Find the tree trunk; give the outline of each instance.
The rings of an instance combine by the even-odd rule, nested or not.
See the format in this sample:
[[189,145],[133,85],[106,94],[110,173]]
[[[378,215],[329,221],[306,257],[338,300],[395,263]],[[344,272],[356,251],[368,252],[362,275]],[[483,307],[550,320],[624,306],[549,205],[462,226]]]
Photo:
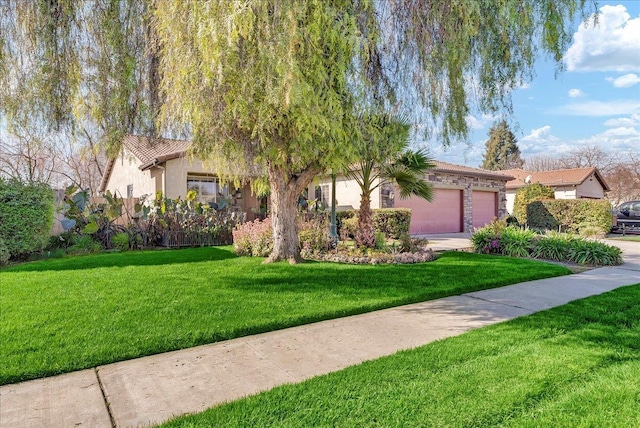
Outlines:
[[356,244],[359,246],[364,246],[368,248],[375,248],[375,235],[372,223],[372,212],[370,204],[370,194],[363,194],[361,195],[360,208],[358,214],[358,229],[356,235]]
[[310,166],[300,174],[290,175],[285,169],[269,166],[269,177],[271,193],[271,213],[274,247],[272,252],[264,263],[288,260],[291,265],[305,261],[300,254],[300,247],[297,220],[297,212],[298,196],[320,170],[317,166]]

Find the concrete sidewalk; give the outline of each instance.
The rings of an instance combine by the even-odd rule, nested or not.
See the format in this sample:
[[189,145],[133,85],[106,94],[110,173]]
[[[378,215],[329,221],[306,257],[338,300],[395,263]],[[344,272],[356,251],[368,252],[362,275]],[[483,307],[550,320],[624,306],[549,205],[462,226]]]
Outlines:
[[[63,375],[0,387],[0,427],[56,427],[79,426],[102,427],[133,427],[158,424],[176,415],[200,411],[217,404],[260,392],[285,383],[294,383],[356,364],[471,330],[564,304],[574,300],[606,292],[622,286],[640,282],[640,244],[624,242],[625,264],[621,266],[595,269],[579,274],[530,282],[311,324],[204,346],[126,361]],[[610,241],[618,246],[621,241]]]

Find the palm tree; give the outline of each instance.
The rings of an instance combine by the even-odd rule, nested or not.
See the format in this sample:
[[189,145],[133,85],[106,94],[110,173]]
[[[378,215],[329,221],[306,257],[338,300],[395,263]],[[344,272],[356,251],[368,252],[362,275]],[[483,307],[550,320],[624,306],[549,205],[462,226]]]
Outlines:
[[410,126],[405,117],[393,117],[386,115],[379,115],[369,116],[361,120],[363,125],[361,134],[354,144],[356,155],[359,160],[351,164],[347,170],[346,176],[356,181],[361,189],[360,208],[358,214],[358,228],[356,236],[356,245],[372,248],[375,246],[375,235],[372,222],[372,213],[370,204],[372,192],[385,183],[395,183],[399,189],[401,198],[406,198],[413,195],[421,197],[429,201],[432,201],[432,188],[424,178],[426,171],[435,166],[427,151],[423,150],[413,151],[409,149],[409,140]]

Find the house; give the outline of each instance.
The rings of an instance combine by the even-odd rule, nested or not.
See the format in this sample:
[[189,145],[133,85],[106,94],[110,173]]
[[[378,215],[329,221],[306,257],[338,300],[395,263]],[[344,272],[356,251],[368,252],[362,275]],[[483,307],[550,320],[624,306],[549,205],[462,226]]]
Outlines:
[[[506,182],[514,178],[501,172],[497,172],[436,161],[436,166],[427,173],[426,178],[434,190],[434,199],[430,202],[418,197],[398,198],[399,190],[390,184],[382,184],[371,197],[371,208],[409,208],[413,211],[409,232],[414,235],[432,233],[469,232],[490,222],[496,217],[500,218],[506,215]],[[355,181],[339,175],[336,179],[336,200],[339,207],[350,206],[358,209],[360,203],[360,189]],[[322,178],[316,189],[316,197],[329,203],[331,181],[327,178]]]
[[499,172],[513,176],[514,178],[506,183],[507,207],[508,212],[512,214],[516,191],[529,183],[539,183],[552,188],[556,199],[578,199],[582,198],[595,199],[604,199],[606,191],[611,190],[597,168],[593,167],[585,168],[564,169],[538,172],[531,172],[520,169],[504,170]]
[[233,184],[223,182],[210,166],[196,159],[192,159],[187,155],[191,143],[187,141],[127,135],[117,156],[109,159],[105,169],[99,189],[101,193],[107,190],[124,198],[138,198],[144,195],[154,195],[160,190],[165,197],[174,199],[179,197],[184,198],[188,190],[196,190],[198,200],[216,207],[228,205],[231,210],[247,213],[247,219],[252,220],[266,202],[264,199],[260,200],[252,194],[248,183],[236,188]]

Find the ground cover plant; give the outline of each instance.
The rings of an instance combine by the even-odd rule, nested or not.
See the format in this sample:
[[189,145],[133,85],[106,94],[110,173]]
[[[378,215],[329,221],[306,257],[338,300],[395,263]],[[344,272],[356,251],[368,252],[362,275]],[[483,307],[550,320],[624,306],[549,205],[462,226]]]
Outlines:
[[475,231],[471,237],[474,251],[478,253],[491,254],[499,254],[514,257],[530,257],[593,266],[608,266],[622,264],[622,252],[618,247],[612,246],[600,241],[584,238],[578,235],[552,232],[548,232],[543,235],[530,230],[507,224],[506,220],[496,220],[486,226]]
[[577,426],[607,427],[640,426],[640,283],[536,314],[481,329],[312,379],[296,385],[281,386],[267,392],[169,422],[164,427],[252,426],[323,427],[346,426],[369,427],[425,426],[470,427],[544,427]]
[[263,264],[263,258],[235,257],[231,247],[205,247],[192,249],[99,254],[41,261],[14,266],[0,271],[0,383],[4,384],[91,367],[107,363],[332,318],[535,279],[568,274],[569,270],[563,267],[534,261],[456,252],[442,254],[436,261],[409,265],[355,265],[313,262],[298,266],[285,263]]

